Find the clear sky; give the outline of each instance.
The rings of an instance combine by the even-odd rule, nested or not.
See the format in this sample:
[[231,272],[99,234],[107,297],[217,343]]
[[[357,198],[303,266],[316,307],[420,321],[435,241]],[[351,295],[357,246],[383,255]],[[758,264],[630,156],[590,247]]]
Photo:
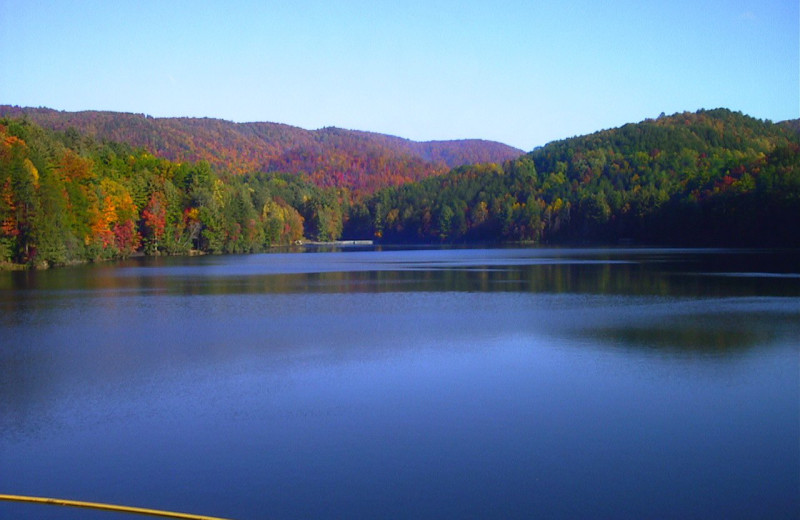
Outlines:
[[438,0],[406,1],[360,0],[80,1],[0,0],[0,104],[47,107],[69,111],[95,109],[173,116],[215,117],[236,121],[272,121],[312,129],[329,126],[381,132],[417,140],[476,138],[496,140],[527,150],[554,140],[682,111],[724,107],[774,121],[800,117],[800,11],[798,0],[641,0],[569,1]]

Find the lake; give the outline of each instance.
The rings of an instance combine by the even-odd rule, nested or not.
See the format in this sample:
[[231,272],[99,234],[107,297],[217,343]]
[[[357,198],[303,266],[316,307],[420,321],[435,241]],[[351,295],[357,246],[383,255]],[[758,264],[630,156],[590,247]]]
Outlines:
[[[240,519],[355,518],[797,518],[800,510],[800,252],[792,251],[637,249],[353,249],[241,256],[141,259],[36,272],[0,272],[0,492],[112,503]],[[130,515],[0,502],[0,518],[115,519]]]

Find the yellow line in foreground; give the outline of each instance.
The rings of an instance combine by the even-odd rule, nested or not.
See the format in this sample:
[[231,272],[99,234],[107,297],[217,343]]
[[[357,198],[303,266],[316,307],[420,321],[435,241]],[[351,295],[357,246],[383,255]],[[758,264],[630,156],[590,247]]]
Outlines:
[[170,518],[194,520],[228,520],[222,518],[151,509],[81,501],[39,497],[0,494],[0,500],[19,502],[34,503],[91,509],[102,510]]

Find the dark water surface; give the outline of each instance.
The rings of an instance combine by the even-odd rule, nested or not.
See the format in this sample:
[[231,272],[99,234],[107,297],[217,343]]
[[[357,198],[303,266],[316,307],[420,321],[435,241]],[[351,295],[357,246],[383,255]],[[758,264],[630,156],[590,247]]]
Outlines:
[[[242,519],[343,518],[798,518],[800,507],[800,255],[796,252],[627,249],[421,249],[321,252],[146,260],[36,272],[0,272],[0,492],[116,503]],[[130,516],[0,502],[0,518],[116,519]]]

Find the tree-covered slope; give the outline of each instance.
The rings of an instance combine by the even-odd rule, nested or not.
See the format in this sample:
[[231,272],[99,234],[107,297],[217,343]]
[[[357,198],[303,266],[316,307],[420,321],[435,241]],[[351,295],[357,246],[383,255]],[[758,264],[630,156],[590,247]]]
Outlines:
[[[136,254],[245,253],[304,239],[373,238],[385,242],[423,242],[526,241],[536,243],[633,243],[714,246],[755,246],[800,247],[800,134],[784,124],[773,124],[723,109],[669,116],[552,143],[514,160],[457,167],[446,173],[413,181],[413,165],[399,172],[405,184],[383,188],[368,196],[355,198],[345,184],[329,185],[305,174],[275,173],[238,174],[212,169],[208,162],[174,162],[123,143],[97,140],[72,129],[59,132],[40,127],[28,119],[0,119],[0,264],[39,266],[124,257]],[[329,150],[337,150],[340,138],[348,142],[353,136],[336,129],[326,129],[315,134],[325,139]],[[303,164],[310,159],[299,153],[279,158],[282,166]],[[364,162],[372,161],[370,135],[362,133]],[[352,159],[361,145],[348,144]]]
[[263,122],[239,123],[207,118],[155,118],[143,115],[100,111],[64,112],[43,108],[27,108],[0,106],[0,117],[24,117],[48,129],[59,131],[74,131],[94,139],[128,143],[135,147],[143,147],[156,156],[176,162],[208,161],[217,171],[240,173],[279,171],[290,173],[305,173],[319,186],[338,186],[361,192],[370,192],[382,187],[418,180],[448,171],[451,167],[478,162],[500,162],[522,155],[522,151],[500,143],[476,140],[416,142],[388,135],[331,128],[310,131],[287,125]]
[[792,119],[794,120],[781,121],[780,125],[797,133],[800,133],[800,119]]
[[188,254],[192,252],[241,253],[260,251],[274,245],[288,244],[304,238],[331,240],[340,235],[350,199],[348,190],[317,187],[304,175],[272,174],[235,175],[215,172],[207,162],[179,163],[156,157],[143,149],[108,141],[102,142],[74,133],[48,130],[26,120],[0,119],[0,266],[24,265],[38,267],[127,257],[136,254]]
[[800,136],[785,125],[766,122],[724,109],[677,114],[549,144],[506,164],[461,167],[440,178],[427,179],[419,183],[381,191],[357,209],[355,234],[371,231],[387,240],[418,241],[523,240],[542,242],[613,242],[622,240],[652,243],[719,245],[800,245]]

